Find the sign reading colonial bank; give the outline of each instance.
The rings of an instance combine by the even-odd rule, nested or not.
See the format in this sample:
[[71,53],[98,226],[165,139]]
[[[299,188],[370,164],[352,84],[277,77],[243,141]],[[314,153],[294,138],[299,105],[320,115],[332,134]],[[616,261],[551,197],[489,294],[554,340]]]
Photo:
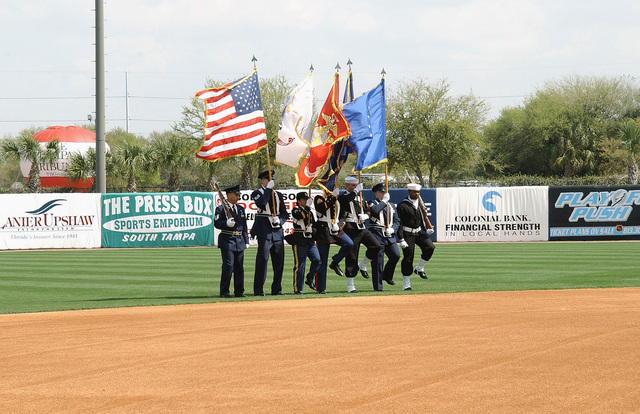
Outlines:
[[102,247],[158,247],[181,246],[208,246],[213,245],[213,198],[211,193],[189,192],[177,193],[119,194],[104,194],[101,201],[102,207]]
[[472,241],[493,242],[544,241],[548,240],[548,187],[511,187],[489,188],[485,187],[477,188],[438,188],[436,200],[438,241],[451,242]]
[[67,248],[100,248],[100,194],[16,194],[0,196],[0,250],[7,249],[44,249]]

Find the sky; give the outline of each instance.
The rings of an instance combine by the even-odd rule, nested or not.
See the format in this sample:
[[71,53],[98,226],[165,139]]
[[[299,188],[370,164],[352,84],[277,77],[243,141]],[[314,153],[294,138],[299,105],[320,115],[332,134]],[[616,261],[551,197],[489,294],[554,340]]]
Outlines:
[[[169,129],[181,119],[181,110],[209,79],[231,81],[251,72],[255,55],[260,78],[282,75],[294,86],[305,78],[313,64],[316,101],[323,102],[330,89],[336,64],[341,64],[341,89],[347,77],[347,61],[351,59],[356,96],[376,86],[384,68],[388,97],[407,80],[422,78],[434,83],[444,79],[450,86],[452,95],[472,93],[489,104],[488,120],[497,118],[503,108],[522,105],[525,99],[546,83],[574,76],[640,76],[640,3],[636,1],[554,0],[455,0],[337,1],[271,0],[108,0],[104,5],[106,113],[106,130],[120,127],[143,136]],[[27,2],[1,2],[0,17],[0,138],[15,135],[25,128],[88,124],[88,115],[95,116],[95,0],[31,0]]]

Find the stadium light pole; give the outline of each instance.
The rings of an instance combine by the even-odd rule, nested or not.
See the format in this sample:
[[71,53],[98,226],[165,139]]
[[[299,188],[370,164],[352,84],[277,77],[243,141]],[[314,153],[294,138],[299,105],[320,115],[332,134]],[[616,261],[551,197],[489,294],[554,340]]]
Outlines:
[[106,193],[106,168],[105,145],[105,104],[104,59],[104,15],[103,0],[95,0],[95,17],[96,21],[95,26],[96,46],[95,50],[96,54],[95,64],[96,78],[96,117],[95,121],[96,137],[96,161],[95,168],[96,192],[101,193]]

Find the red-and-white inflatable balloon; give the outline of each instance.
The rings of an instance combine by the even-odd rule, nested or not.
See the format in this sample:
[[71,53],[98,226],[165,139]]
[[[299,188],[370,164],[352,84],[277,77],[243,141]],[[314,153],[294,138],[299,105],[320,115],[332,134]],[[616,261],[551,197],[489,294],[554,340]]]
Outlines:
[[[85,154],[92,146],[95,150],[96,140],[96,133],[77,126],[52,126],[33,135],[34,138],[41,143],[40,145],[45,146],[46,142],[58,139],[60,151],[59,157],[57,162],[53,164],[45,163],[40,164],[40,169],[41,183],[42,187],[54,187],[89,188],[93,183],[93,179],[72,181],[67,178],[66,167],[71,155],[75,153]],[[28,179],[29,171],[31,167],[31,161],[25,160],[21,160],[20,167],[24,177]]]

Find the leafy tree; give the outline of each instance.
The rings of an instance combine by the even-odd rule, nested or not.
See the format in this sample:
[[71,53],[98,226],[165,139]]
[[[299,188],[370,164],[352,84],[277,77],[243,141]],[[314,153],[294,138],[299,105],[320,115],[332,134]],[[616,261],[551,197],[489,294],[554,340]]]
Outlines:
[[503,110],[500,117],[489,124],[483,131],[489,147],[483,154],[481,171],[490,176],[495,170],[508,175],[517,174],[570,177],[599,174],[606,169],[611,170],[609,161],[615,154],[607,154],[602,151],[615,151],[615,146],[608,139],[618,136],[618,125],[624,117],[636,112],[639,105],[640,90],[636,81],[630,78],[582,77],[575,76],[555,81],[550,81],[526,99],[523,106]]
[[33,129],[26,129],[21,132],[17,138],[4,140],[0,148],[0,153],[7,159],[16,161],[27,160],[31,162],[28,181],[26,188],[28,192],[37,193],[41,191],[41,187],[39,167],[41,163],[52,163],[56,162],[59,156],[59,145],[57,139],[49,141],[43,146],[33,136]]
[[442,175],[465,165],[479,147],[481,140],[479,129],[485,118],[487,111],[486,104],[471,94],[455,97],[450,94],[451,85],[444,80],[431,84],[424,79],[419,78],[401,83],[398,91],[387,101],[387,141],[389,168],[400,170],[407,169],[420,180],[421,185],[426,185],[425,176],[428,177],[428,184],[432,187],[437,184]]
[[640,153],[640,125],[637,120],[626,120],[620,127],[619,133],[622,141],[625,145],[629,152],[628,171],[628,182],[630,185],[634,185],[638,183],[638,165],[635,157]]
[[148,161],[147,146],[142,142],[133,140],[131,141],[124,141],[113,150],[113,159],[114,163],[117,167],[113,170],[119,175],[125,177],[127,181],[126,192],[137,192],[137,184],[136,177],[141,171],[147,167]]

